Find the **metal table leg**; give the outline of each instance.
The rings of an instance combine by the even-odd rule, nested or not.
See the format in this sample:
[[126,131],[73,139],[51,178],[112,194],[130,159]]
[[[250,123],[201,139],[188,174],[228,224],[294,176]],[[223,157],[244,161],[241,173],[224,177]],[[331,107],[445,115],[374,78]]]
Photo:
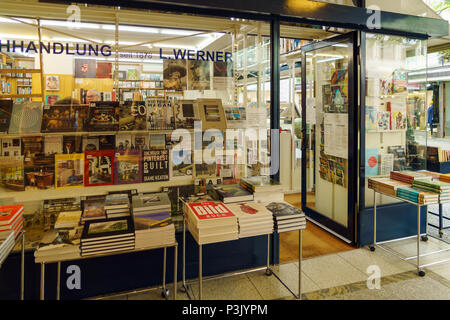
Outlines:
[[183,287],[186,291],[187,292],[186,282],[185,275],[185,246],[186,228],[185,219],[183,216],[183,230],[182,249],[182,285]]
[[421,235],[420,224],[421,220],[420,218],[421,214],[420,209],[420,205],[417,205],[417,257],[416,261],[417,265],[417,271],[419,276],[424,276],[425,274],[425,272],[420,270],[420,237],[421,239],[420,233]]
[[167,251],[167,247],[164,247],[163,252],[163,287],[162,296],[163,298],[167,298],[168,297],[168,293],[166,287],[166,269]]
[[45,279],[45,263],[41,263],[41,271],[40,294],[40,300],[44,300],[45,298],[44,293],[45,287],[44,289]]
[[298,299],[301,300],[302,298],[302,229],[300,229],[299,232],[299,257],[298,261],[299,267],[298,273],[299,271],[299,280]]
[[174,272],[173,279],[174,277],[173,288],[173,300],[176,300],[177,298],[177,262],[178,246],[179,245],[175,244],[174,249]]
[[377,212],[376,203],[376,192],[374,189],[374,202],[373,219],[373,244],[370,248],[371,251],[375,251],[376,241],[376,210]]
[[56,300],[60,300],[60,283],[61,267],[61,262],[58,262],[57,265],[57,281],[56,296]]
[[25,231],[23,231],[22,233],[22,237],[21,254],[21,288],[20,290],[21,300],[24,300],[24,276],[25,272],[24,268],[24,264],[25,240]]
[[202,246],[203,245],[199,244],[199,274],[198,278],[199,282],[199,300],[202,300]]
[[266,275],[269,276],[273,273],[270,267],[270,234],[267,234],[267,253],[266,260],[267,258],[266,267]]
[[439,228],[438,233],[439,231],[439,235],[442,239],[443,233],[443,205],[441,204],[439,204]]

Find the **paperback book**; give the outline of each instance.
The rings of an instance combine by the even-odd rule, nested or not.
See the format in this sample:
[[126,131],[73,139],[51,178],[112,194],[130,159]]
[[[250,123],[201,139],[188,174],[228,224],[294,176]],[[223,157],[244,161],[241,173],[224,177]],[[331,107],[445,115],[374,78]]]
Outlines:
[[141,150],[120,150],[115,153],[115,184],[123,184],[138,183],[142,182],[142,173]]
[[143,150],[143,174],[142,181],[146,182],[169,181],[169,172],[170,168],[169,157],[169,150],[164,149],[162,150]]

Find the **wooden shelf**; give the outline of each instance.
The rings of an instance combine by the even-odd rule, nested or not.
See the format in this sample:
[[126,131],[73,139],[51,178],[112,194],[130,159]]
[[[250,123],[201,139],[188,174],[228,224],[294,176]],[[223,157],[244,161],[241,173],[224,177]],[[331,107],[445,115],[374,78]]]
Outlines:
[[4,188],[0,188],[0,199],[6,199],[13,198],[17,203],[21,203],[25,201],[39,201],[51,199],[57,199],[78,196],[82,197],[84,196],[101,195],[106,194],[111,191],[118,191],[136,189],[140,192],[160,192],[162,187],[169,187],[187,185],[193,183],[193,176],[187,176],[185,177],[173,177],[168,181],[154,182],[130,184],[111,185],[103,186],[81,187],[67,188],[55,189],[15,191]]
[[10,73],[12,74],[29,73],[41,73],[41,70],[39,69],[0,69],[0,74],[6,74]]
[[6,98],[40,98],[43,96],[40,94],[8,94],[6,95],[0,95],[0,99],[3,98],[3,99]]

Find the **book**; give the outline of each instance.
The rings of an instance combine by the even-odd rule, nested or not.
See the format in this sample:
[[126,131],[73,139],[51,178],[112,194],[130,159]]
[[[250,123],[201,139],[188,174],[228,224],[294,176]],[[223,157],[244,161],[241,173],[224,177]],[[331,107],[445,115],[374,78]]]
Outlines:
[[149,148],[152,149],[165,149],[166,147],[166,135],[164,134],[151,134],[149,140]]
[[134,228],[132,220],[129,216],[125,218],[116,218],[109,220],[91,221],[87,221],[84,226],[83,233],[81,239],[83,245],[84,240],[92,240],[107,239],[112,237],[110,236],[119,236],[124,237],[129,235],[134,237]]
[[37,154],[32,158],[32,162],[24,161],[25,167],[24,165],[25,185],[26,189],[46,189],[53,188],[54,184],[55,171],[55,167],[54,154],[47,155],[43,154]]
[[41,132],[68,132],[73,131],[71,119],[71,109],[70,105],[61,105],[53,104],[52,106],[48,105],[44,106],[43,111],[42,121]]
[[56,154],[55,157],[55,188],[64,188],[79,187],[83,187],[84,179],[84,154]]
[[366,163],[365,170],[365,176],[368,177],[379,175],[378,174],[379,163],[378,158],[378,148],[366,148],[366,152],[365,159]]
[[188,90],[211,90],[210,81],[210,61],[194,60],[187,60],[188,74]]
[[164,149],[162,150],[143,150],[142,153],[143,168],[142,173],[142,182],[148,182],[167,181],[170,179],[169,174],[170,169],[169,156],[169,150]]
[[21,140],[20,138],[2,138],[1,141],[1,155],[4,156],[18,156],[22,155],[22,151]]
[[133,211],[135,214],[140,212],[160,210],[170,211],[171,202],[167,193],[148,193],[144,194],[134,195],[132,199]]
[[96,60],[94,59],[75,59],[75,78],[95,78],[96,76]]
[[390,112],[379,111],[377,114],[377,119],[378,131],[385,131],[390,130]]
[[147,113],[146,105],[145,101],[126,101],[121,103],[120,107],[119,128],[120,131],[124,131],[147,130],[147,121],[146,117]]
[[9,129],[13,106],[13,100],[0,99],[0,133],[7,133]]
[[83,136],[82,139],[82,151],[94,151],[99,150],[99,137],[85,136]]
[[260,192],[273,191],[273,192],[282,191],[282,187],[281,187],[280,183],[272,179],[268,176],[253,176],[255,177],[241,178],[240,181],[240,185],[245,188],[254,193],[256,192]]
[[247,120],[246,112],[246,108],[242,106],[228,105],[224,105],[226,106],[223,106],[225,113],[226,118],[227,128],[246,128]]
[[[133,135],[134,145],[136,149],[144,150],[148,150],[149,149],[150,141],[150,135],[147,133],[139,133]],[[164,144],[165,142],[165,136],[164,138]]]
[[15,103],[13,107],[13,111],[10,122],[10,127],[8,131],[10,133],[39,133],[41,129],[41,125],[42,117],[43,107],[41,102],[25,102],[21,103]]
[[54,229],[58,229],[73,228],[79,225],[82,213],[82,211],[68,211],[64,212],[59,213],[54,226]]
[[4,226],[9,225],[14,221],[23,213],[24,207],[23,205],[10,205],[8,206],[0,206],[0,226]]
[[196,100],[199,112],[200,118],[202,122],[202,130],[212,129],[223,130],[227,128],[226,118],[221,99],[198,99]]
[[106,196],[105,203],[105,210],[124,209],[130,208],[129,207],[129,198],[128,194],[124,193],[120,193],[122,194],[110,194]]
[[111,79],[112,77],[112,63],[110,62],[103,62],[97,61],[96,72],[96,78],[107,78]]
[[391,171],[393,171],[394,165],[394,155],[389,153],[385,154],[380,154],[379,165],[379,174],[381,175],[385,175],[390,174]]
[[127,79],[130,80],[138,80],[138,70],[136,69],[128,69],[127,72]]
[[299,209],[285,202],[272,202],[266,206],[267,209],[272,212],[273,215],[276,220],[284,220],[288,219],[297,218],[301,220],[300,218],[304,218],[304,213]]
[[112,185],[114,182],[114,150],[102,150],[98,151],[84,151],[85,158],[84,163],[85,164],[84,181],[85,186],[93,186]]
[[62,153],[65,154],[81,153],[83,152],[82,143],[82,137],[80,136],[70,136],[64,135],[63,138],[63,146]]
[[402,130],[407,128],[407,121],[406,112],[397,111],[393,111],[395,112],[392,112],[392,117],[391,122],[392,126],[392,130]]
[[188,208],[188,212],[192,214],[194,226],[199,227],[199,225],[213,225],[217,222],[214,220],[228,221],[226,220],[236,221],[236,217],[222,202],[216,201],[212,201],[208,202],[195,202],[187,204]]
[[135,149],[135,145],[133,143],[132,134],[126,134],[122,133],[117,135],[116,136],[116,143],[115,150],[122,150],[120,151],[129,150],[133,150]]
[[20,103],[14,103],[13,106],[8,133],[12,134],[16,134],[21,133],[21,126],[22,118],[23,114],[24,104]]
[[140,150],[118,150],[115,154],[115,184],[123,184],[138,183],[142,182],[142,163],[141,158],[142,158]]
[[25,191],[24,163],[23,156],[2,156],[0,159],[0,184],[8,189],[19,191]]
[[196,100],[176,100],[174,103],[175,127],[175,128],[179,128],[190,129],[194,128],[194,121],[200,119],[198,113],[197,107],[195,101]]
[[377,108],[373,106],[366,106],[366,131],[375,131],[378,129],[377,120]]
[[223,202],[224,203],[230,203],[244,201],[253,201],[253,194],[247,190],[241,187],[237,184],[231,184],[229,185],[224,185],[212,186],[211,191],[214,198]]
[[37,157],[44,154],[44,136],[27,136],[22,138],[22,153],[24,157],[24,163],[25,167],[30,167],[35,165]]
[[163,97],[159,98],[150,98],[146,100],[148,116],[147,121],[147,130],[171,130],[175,128],[175,124],[173,106],[173,101],[167,99]]
[[89,131],[118,131],[119,127],[119,102],[112,102],[98,101],[90,104],[89,109],[89,126],[88,124]]
[[63,152],[63,137],[61,136],[45,136],[44,139],[44,154],[47,155],[58,154],[62,154]]

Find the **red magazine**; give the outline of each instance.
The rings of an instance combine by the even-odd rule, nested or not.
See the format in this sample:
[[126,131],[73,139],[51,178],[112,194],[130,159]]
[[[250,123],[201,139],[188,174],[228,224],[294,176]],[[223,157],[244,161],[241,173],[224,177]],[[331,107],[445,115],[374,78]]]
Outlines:
[[15,219],[16,217],[22,213],[24,206],[22,205],[13,205],[9,206],[0,206],[0,225],[2,226],[11,224]]
[[218,201],[214,201],[212,202],[190,203],[188,204],[190,209],[199,220],[206,220],[219,218],[236,217],[222,202]]
[[84,152],[85,156],[85,162],[84,186],[93,186],[112,185],[114,182],[114,150],[96,150],[90,151],[87,150]]

